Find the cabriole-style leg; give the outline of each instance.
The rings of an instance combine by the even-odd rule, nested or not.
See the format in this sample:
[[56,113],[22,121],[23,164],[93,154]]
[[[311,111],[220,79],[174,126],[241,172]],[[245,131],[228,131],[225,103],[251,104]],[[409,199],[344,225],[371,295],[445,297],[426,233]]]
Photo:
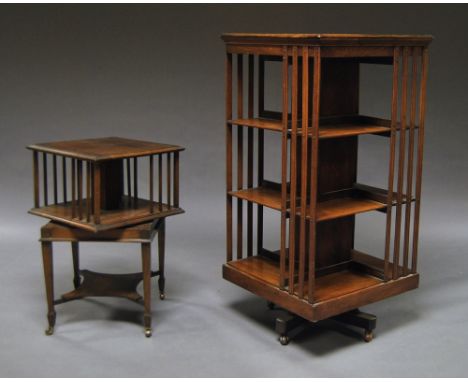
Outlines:
[[54,291],[53,268],[53,263],[52,242],[41,242],[44,272],[45,279],[46,295],[48,310],[47,314],[48,322],[49,326],[45,332],[46,335],[53,335],[56,318],[56,313],[54,307]]

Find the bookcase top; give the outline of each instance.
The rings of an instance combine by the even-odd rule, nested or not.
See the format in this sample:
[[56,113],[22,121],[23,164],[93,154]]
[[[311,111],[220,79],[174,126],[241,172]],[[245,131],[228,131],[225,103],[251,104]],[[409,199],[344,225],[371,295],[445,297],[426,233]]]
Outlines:
[[279,44],[286,45],[301,45],[305,44],[309,45],[330,46],[425,46],[429,45],[433,38],[431,35],[407,35],[385,34],[305,34],[281,33],[277,34],[265,33],[225,33],[221,35],[222,40],[231,44],[264,44],[275,45]]
[[65,156],[78,159],[92,161],[99,161],[151,155],[180,151],[185,149],[179,146],[167,144],[115,137],[107,137],[105,138],[100,138],[40,143],[27,146],[27,149]]

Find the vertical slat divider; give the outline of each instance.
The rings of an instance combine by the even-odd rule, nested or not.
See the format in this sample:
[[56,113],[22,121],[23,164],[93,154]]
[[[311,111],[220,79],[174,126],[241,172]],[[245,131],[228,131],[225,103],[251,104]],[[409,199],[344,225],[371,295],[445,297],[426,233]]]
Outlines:
[[131,173],[130,158],[126,158],[125,160],[126,164],[126,171],[127,185],[127,189],[128,201],[130,207],[132,203],[132,192],[131,177]]
[[411,93],[410,116],[409,133],[408,156],[406,190],[406,198],[405,221],[404,246],[403,275],[406,276],[409,271],[408,265],[409,263],[409,248],[410,238],[411,216],[413,184],[413,171],[414,147],[415,129],[416,107],[417,87],[418,69],[417,48],[412,48],[412,64]]
[[301,300],[304,296],[305,265],[306,249],[306,235],[307,195],[308,161],[308,114],[309,103],[308,99],[309,79],[309,66],[308,62],[309,58],[309,50],[308,46],[302,46],[302,121],[301,158],[301,191],[300,195],[301,200],[300,209],[300,225],[299,256],[299,264],[298,277],[299,281],[298,290],[298,296]]
[[298,50],[297,46],[292,46],[292,66],[291,109],[291,114],[290,165],[290,207],[289,230],[289,285],[288,289],[290,294],[294,293],[295,254],[296,250],[295,245],[295,241],[296,233],[295,229],[296,217],[296,196],[297,174],[297,130],[298,108]]
[[232,119],[232,54],[226,53],[225,70],[225,82],[226,102],[225,109],[226,115],[226,213],[227,217],[226,230],[227,245],[226,260],[227,262],[232,261],[232,252],[233,242],[232,238],[233,234],[232,229],[232,196],[228,193],[232,191],[232,125],[228,121]]
[[136,208],[138,207],[138,158],[134,156],[133,161],[133,207]]
[[66,158],[64,155],[62,158],[62,184],[63,188],[62,191],[63,203],[67,203],[67,175],[66,162]]
[[[315,279],[316,238],[316,215],[317,203],[318,181],[319,126],[320,110],[320,93],[321,71],[321,50],[317,46],[314,50],[314,64],[312,102],[312,129],[311,156],[310,188],[309,227],[309,250],[308,279],[308,303],[314,303]],[[306,120],[310,119],[307,112]]]
[[78,202],[78,216],[79,220],[82,220],[83,216],[82,205],[83,205],[82,200],[82,179],[83,181],[82,174],[82,160],[77,160],[77,184],[78,190],[77,194]]
[[174,197],[174,201],[173,203],[174,207],[178,208],[179,206],[179,152],[174,152],[174,171],[173,173],[174,189],[173,193]]
[[[237,58],[237,118],[241,119],[243,115],[243,55],[238,53]],[[240,191],[243,187],[243,126],[238,126],[237,129],[237,188]],[[237,200],[237,259],[241,259],[243,251],[243,200],[239,198]]]
[[162,211],[163,207],[163,177],[162,179],[163,165],[162,167],[163,154],[159,154],[158,157],[158,197],[159,211]]
[[[254,55],[250,54],[248,57],[248,117],[249,119],[253,118],[254,112]],[[253,188],[253,156],[254,134],[253,128],[249,127],[248,130],[248,138],[247,136],[248,144],[247,173],[247,188]],[[247,256],[253,256],[253,202],[247,202]]]
[[[258,129],[258,145],[257,168],[257,185],[260,186],[262,185],[264,176],[264,133],[263,129]],[[264,109],[264,61],[263,56],[259,56],[258,63],[258,111],[260,116]],[[260,254],[263,249],[263,206],[259,204],[257,206],[257,253]]]
[[94,204],[95,199],[94,190],[94,178],[95,166],[94,162],[90,162],[91,166],[91,175],[90,173],[91,179],[91,211],[94,216]]
[[93,168],[94,168],[93,173],[93,195],[94,215],[94,224],[100,224],[101,220],[101,166],[99,162],[95,162]]
[[167,175],[166,173],[167,179],[167,203],[168,207],[171,206],[171,162],[171,153],[167,153],[166,155],[167,161]]
[[37,151],[33,151],[33,169],[34,189],[34,206],[35,208],[39,208],[40,202],[40,197],[39,192],[40,194],[39,188],[40,190],[39,179],[39,156]]
[[391,125],[390,148],[389,168],[388,185],[386,216],[386,230],[385,243],[384,266],[384,281],[388,281],[389,277],[388,271],[389,267],[390,246],[391,238],[392,207],[393,197],[393,186],[394,178],[395,156],[396,129],[398,106],[398,88],[399,66],[400,47],[395,47],[393,57],[393,69],[392,92],[392,106]]
[[91,162],[87,160],[86,165],[86,221],[90,223],[91,215]]
[[54,153],[53,156],[53,184],[54,200],[54,204],[58,204],[58,196],[57,177],[57,157]]
[[[262,129],[258,129],[258,158],[257,167],[258,165],[257,174],[257,180],[258,186],[262,186],[264,175],[264,132]],[[259,204],[257,206],[257,253],[259,254],[262,252],[263,248],[263,205]]]
[[289,103],[288,96],[288,46],[283,46],[282,71],[282,128],[281,171],[281,227],[280,250],[280,277],[279,288],[285,289],[286,269],[286,246],[287,224],[287,196],[288,191],[287,187],[288,141],[288,107]]
[[48,204],[48,182],[47,163],[47,155],[44,151],[42,154],[43,172],[43,197],[44,205],[47,206]]
[[72,218],[76,218],[76,159],[72,158],[71,163],[71,179],[72,203]]
[[417,268],[418,245],[421,196],[422,174],[423,151],[424,133],[425,105],[426,103],[426,90],[428,58],[428,49],[425,47],[422,52],[421,58],[422,62],[421,69],[421,74],[419,106],[419,120],[418,139],[417,162],[416,176],[415,199],[414,224],[413,231],[413,242],[412,263],[411,272],[416,274]]
[[393,264],[393,274],[392,272],[393,279],[397,279],[399,276],[400,252],[400,240],[402,216],[403,189],[404,177],[405,152],[406,138],[406,128],[407,100],[408,68],[408,54],[409,50],[408,46],[403,48],[402,69],[401,98],[400,128],[399,133],[400,140],[399,145],[398,174],[397,177],[397,199],[396,206],[395,229],[394,245]]
[[150,213],[153,214],[154,212],[154,207],[153,182],[154,182],[153,175],[154,170],[153,167],[153,155],[150,155],[149,158],[149,189],[150,209]]

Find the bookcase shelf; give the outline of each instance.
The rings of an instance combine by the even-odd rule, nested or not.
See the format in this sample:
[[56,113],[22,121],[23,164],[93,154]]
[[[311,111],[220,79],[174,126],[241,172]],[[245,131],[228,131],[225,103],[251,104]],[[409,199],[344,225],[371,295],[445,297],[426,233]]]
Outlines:
[[[316,321],[343,314],[367,304],[416,288],[419,280],[417,268],[426,82],[430,36],[317,35],[287,34],[233,34],[222,35],[226,45],[226,94],[227,250],[223,273],[224,278],[307,320]],[[359,75],[361,63],[376,65],[390,65],[392,69],[391,112],[386,119],[360,114],[360,86]],[[358,183],[358,137],[368,134],[385,137],[384,144],[388,145],[388,171],[381,174],[389,181],[385,189]],[[377,210],[385,215],[385,227],[381,234],[385,246],[376,257],[355,250],[355,215]],[[281,179],[278,184],[265,179],[265,168],[271,164],[265,158],[265,131],[278,132],[282,143],[276,147],[281,166]],[[267,109],[265,99],[266,72],[272,62],[281,67],[281,99],[276,100],[279,110]],[[264,223],[264,208],[280,211],[279,251],[271,252],[264,247],[265,237],[271,234]],[[374,93],[379,96],[383,89],[377,88]]]

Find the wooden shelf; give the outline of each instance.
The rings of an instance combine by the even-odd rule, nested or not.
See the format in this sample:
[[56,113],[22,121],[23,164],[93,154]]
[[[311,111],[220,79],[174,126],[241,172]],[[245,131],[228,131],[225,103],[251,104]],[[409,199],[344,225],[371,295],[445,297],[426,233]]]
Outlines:
[[[340,197],[317,203],[317,221],[324,221],[358,214],[370,211],[382,209],[386,207],[386,203],[383,202],[383,193],[376,197],[368,197],[362,196],[359,192],[354,192],[353,196],[346,196]],[[281,191],[278,186],[265,185],[264,186],[242,190],[229,192],[229,194],[238,198],[262,205],[277,210],[281,210]],[[375,189],[367,186],[366,191],[370,195],[369,189]],[[357,190],[350,189],[350,194]],[[299,207],[296,214],[299,216]],[[358,186],[364,188],[363,184]],[[380,191],[386,192],[384,189]],[[308,220],[311,217],[307,216]],[[289,205],[289,198],[287,202]]]
[[[325,139],[355,136],[366,134],[386,134],[390,133],[389,121],[363,116],[347,116],[345,117],[335,118],[331,121],[326,119],[321,120],[319,135],[319,139]],[[262,118],[254,118],[252,119],[237,119],[227,121],[234,125],[250,127],[282,132],[282,122],[278,120]],[[301,121],[298,121],[298,127],[297,134],[302,136],[301,125]],[[291,134],[290,121],[289,123],[288,133]]]
[[282,121],[278,120],[269,119],[261,118],[253,118],[251,119],[240,119],[228,120],[228,123],[239,126],[243,126],[256,128],[282,132]]
[[180,208],[176,208],[163,203],[161,207],[158,202],[153,202],[154,206],[153,214],[150,211],[150,201],[143,199],[138,199],[137,207],[132,207],[129,202],[128,197],[124,197],[121,208],[114,210],[101,210],[101,220],[100,224],[95,224],[91,221],[86,221],[86,198],[83,202],[83,215],[81,220],[76,217],[72,218],[72,207],[70,202],[51,205],[31,209],[29,213],[56,221],[69,224],[76,227],[81,228],[95,232],[131,225],[153,220],[159,218],[179,214],[185,212]]
[[[336,299],[342,296],[383,283],[381,279],[365,273],[351,268],[322,276],[316,278],[314,297],[316,303]],[[278,287],[280,278],[279,263],[267,258],[260,256],[253,256],[240,260],[229,262],[229,266],[251,278],[256,279],[273,287]],[[305,282],[305,299],[307,299],[307,282]],[[295,284],[295,290],[297,290],[297,284]]]
[[246,189],[237,191],[233,191],[229,192],[229,194],[238,198],[262,205],[276,210],[281,210],[281,190],[279,186],[277,187],[269,184],[259,187]]
[[358,214],[381,209],[386,207],[386,204],[370,199],[359,197],[345,197],[342,198],[330,200],[323,202],[319,202],[317,205],[317,221],[324,221]]

